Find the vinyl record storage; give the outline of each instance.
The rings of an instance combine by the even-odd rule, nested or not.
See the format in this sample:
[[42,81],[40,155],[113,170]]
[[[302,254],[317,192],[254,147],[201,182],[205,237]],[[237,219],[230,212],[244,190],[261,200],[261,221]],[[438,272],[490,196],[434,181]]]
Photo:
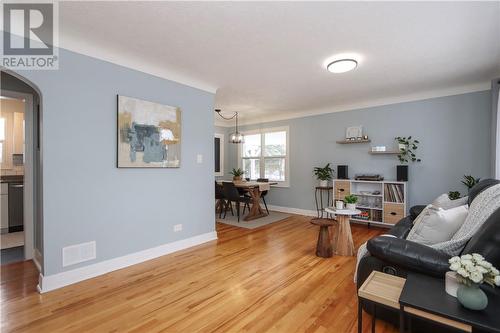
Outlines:
[[350,221],[380,225],[391,227],[407,214],[407,182],[389,181],[370,181],[342,179],[335,179],[333,183],[333,198],[336,200],[344,200],[346,195],[352,194],[358,197],[357,207],[362,213],[352,217]]

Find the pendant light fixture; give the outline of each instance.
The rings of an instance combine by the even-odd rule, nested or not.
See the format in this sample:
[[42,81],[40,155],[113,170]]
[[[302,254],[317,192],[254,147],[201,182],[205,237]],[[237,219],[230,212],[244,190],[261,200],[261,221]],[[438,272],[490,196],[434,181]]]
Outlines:
[[226,117],[221,114],[221,110],[219,109],[215,109],[215,112],[223,119],[228,120],[235,119],[235,131],[229,134],[229,143],[237,144],[241,144],[244,143],[244,135],[240,132],[238,130],[238,112],[236,112],[230,117]]

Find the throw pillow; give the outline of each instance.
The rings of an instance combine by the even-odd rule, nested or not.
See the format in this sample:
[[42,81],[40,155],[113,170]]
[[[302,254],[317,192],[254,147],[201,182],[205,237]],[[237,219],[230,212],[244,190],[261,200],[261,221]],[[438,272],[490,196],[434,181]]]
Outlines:
[[407,237],[407,240],[430,246],[435,244],[450,240],[463,224],[468,214],[468,206],[466,205],[461,206],[445,210],[446,209],[432,207],[426,208],[421,217],[414,225]]
[[468,196],[454,200],[449,199],[448,194],[442,194],[432,202],[433,206],[442,208],[446,210],[447,209],[455,208],[464,205],[466,205],[468,201]]
[[430,205],[427,205],[415,219],[414,218],[413,225],[414,225],[418,224],[421,220],[422,222],[423,217],[427,215],[428,213],[427,211],[430,209],[439,209],[438,207],[434,207],[432,204],[428,204]]

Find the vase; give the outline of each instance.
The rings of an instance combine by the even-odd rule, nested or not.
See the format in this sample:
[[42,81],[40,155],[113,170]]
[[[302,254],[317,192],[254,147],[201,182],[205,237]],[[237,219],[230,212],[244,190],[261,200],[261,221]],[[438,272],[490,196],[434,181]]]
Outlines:
[[328,180],[320,180],[319,182],[319,186],[322,187],[328,187]]
[[236,182],[240,182],[242,179],[242,177],[240,176],[233,176],[233,181]]
[[457,298],[462,305],[466,308],[472,310],[482,310],[486,308],[488,304],[488,300],[486,294],[480,289],[478,284],[472,284],[470,285],[462,285],[458,288],[457,293]]

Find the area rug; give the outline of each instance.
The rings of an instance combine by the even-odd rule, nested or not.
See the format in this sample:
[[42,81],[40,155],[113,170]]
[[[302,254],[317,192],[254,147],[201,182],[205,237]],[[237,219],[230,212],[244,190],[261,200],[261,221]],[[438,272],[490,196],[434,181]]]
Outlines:
[[237,217],[231,215],[231,212],[228,212],[225,219],[216,216],[216,221],[221,223],[243,228],[252,229],[258,228],[272,223],[278,222],[287,218],[291,216],[290,214],[281,213],[281,212],[270,211],[269,215],[261,218],[249,221],[244,221],[244,216],[240,217],[240,222],[237,221]]

